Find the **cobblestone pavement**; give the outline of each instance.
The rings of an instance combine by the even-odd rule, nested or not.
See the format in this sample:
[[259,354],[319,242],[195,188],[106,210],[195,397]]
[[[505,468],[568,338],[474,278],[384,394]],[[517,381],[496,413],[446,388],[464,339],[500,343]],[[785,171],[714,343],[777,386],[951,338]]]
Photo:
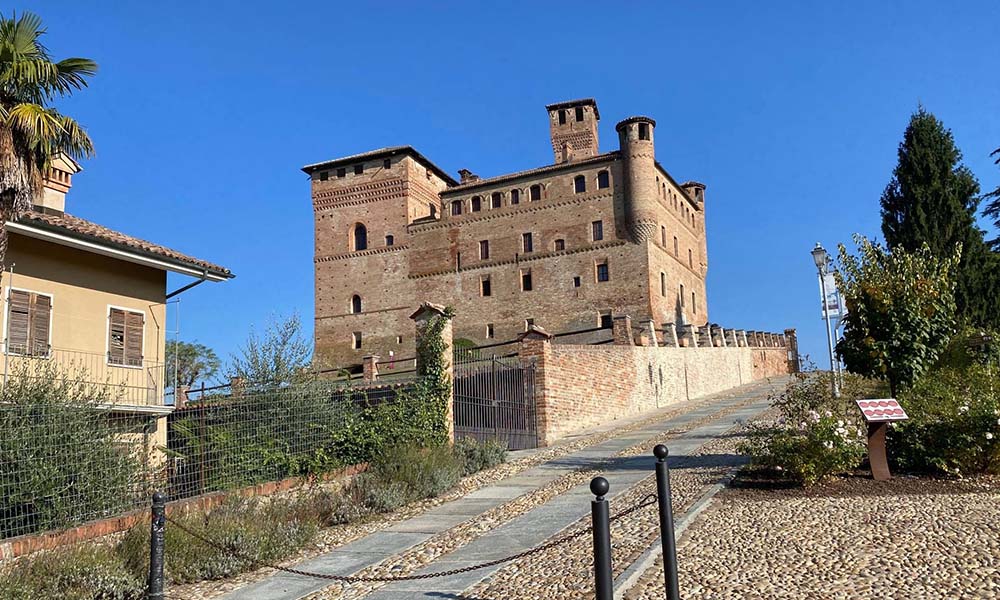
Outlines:
[[[684,600],[710,600],[754,598],[825,599],[1000,599],[1000,478],[984,478],[956,481],[899,478],[883,483],[858,476],[841,478],[829,484],[805,490],[765,490],[729,489],[717,496],[714,503],[689,529],[679,544],[680,586]],[[626,596],[628,600],[663,599],[662,562],[658,562]]]

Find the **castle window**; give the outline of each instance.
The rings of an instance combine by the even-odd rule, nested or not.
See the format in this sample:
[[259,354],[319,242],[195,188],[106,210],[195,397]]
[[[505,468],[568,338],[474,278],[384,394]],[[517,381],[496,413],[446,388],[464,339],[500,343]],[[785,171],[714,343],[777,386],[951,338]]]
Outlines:
[[363,174],[364,170],[364,166],[363,164],[359,164],[354,166],[354,174],[357,175]]
[[526,331],[531,327],[534,325],[534,320],[533,318],[529,318],[525,320],[525,331]]
[[460,270],[462,266],[461,256],[461,252],[456,252],[456,259],[455,257],[456,265],[456,270]]
[[665,249],[667,244],[667,239],[666,230],[665,226],[661,226],[661,244]]
[[650,136],[649,125],[646,123],[639,123],[638,127],[639,139],[642,140],[649,140]]
[[521,291],[532,291],[532,277],[530,269],[525,269],[520,271],[521,279]]
[[566,124],[566,112],[563,108],[558,111],[558,116],[559,124],[561,125]]
[[528,253],[533,252],[533,240],[532,233],[528,232],[522,234],[522,249],[524,253]]
[[453,216],[462,215],[462,200],[456,200],[451,203],[451,213]]
[[327,181],[329,178],[329,172],[327,171],[324,171],[320,172],[319,177],[320,181]]
[[691,301],[692,311],[693,313],[697,313],[697,309],[696,298],[695,292],[691,292]]
[[592,237],[593,241],[599,241],[603,240],[603,221],[594,221],[592,224]]
[[367,250],[367,231],[365,226],[359,223],[354,226],[353,233],[353,249],[356,251]]
[[679,288],[679,296],[680,302],[682,309],[685,305],[684,292],[684,285],[680,283]]
[[662,186],[662,194],[664,198],[667,196],[667,192],[665,182]]
[[495,192],[491,194],[491,208],[496,209],[501,208],[502,204],[502,196],[500,192]]
[[584,175],[580,175],[574,178],[574,189],[575,193],[584,193],[586,190],[586,179]]
[[346,168],[338,168],[336,172],[336,174],[338,178],[342,178],[346,177]]
[[541,186],[536,184],[531,186],[529,190],[529,199],[532,201],[536,201],[541,200],[542,190]]
[[393,246],[394,244],[394,236],[388,233],[385,237],[385,245],[388,246]]
[[391,167],[391,159],[386,158],[388,159],[384,159],[383,164],[383,168],[386,169],[390,169]]
[[362,348],[362,336],[361,332],[352,332],[352,349],[358,350]]
[[613,329],[613,324],[612,315],[610,311],[607,311],[599,313],[599,327],[603,329]]
[[579,106],[575,108],[575,115],[576,121],[580,122],[584,120],[584,112],[583,107]]
[[351,314],[357,314],[362,312],[362,298],[358,295],[353,295],[351,301]]
[[429,210],[430,208],[430,215],[432,218],[436,218],[437,214],[437,207],[434,205],[430,205]]
[[606,260],[596,263],[596,278],[597,282],[605,282],[609,281],[609,268],[607,260]]
[[479,247],[480,259],[483,260],[489,259],[490,254],[489,253],[489,240],[481,240],[479,243]]
[[481,293],[481,297],[491,297],[491,278],[488,276],[483,276],[480,281]]
[[401,336],[396,336],[396,341],[397,345],[402,344],[403,342],[403,337]]
[[660,288],[661,296],[666,297],[666,277],[665,273],[661,272],[660,275]]
[[688,252],[689,267],[693,269],[693,254],[691,249],[689,249]]
[[679,244],[678,239],[675,235],[673,238],[673,246],[674,246],[673,250],[675,257],[680,255],[679,254]]
[[604,170],[599,172],[597,177],[598,185],[598,189],[605,189],[610,187],[610,180],[608,171]]
[[491,323],[486,325],[486,338],[489,339],[493,339],[495,336],[495,332],[494,325]]
[[557,251],[561,251],[565,250],[565,240],[563,239],[557,239],[554,243],[554,250]]
[[581,279],[578,275],[573,278],[573,288],[577,288],[581,287]]
[[510,204],[515,205],[519,204],[520,190],[516,189],[512,189],[510,192]]
[[481,196],[473,196],[471,200],[471,208],[472,212],[477,212],[481,210]]

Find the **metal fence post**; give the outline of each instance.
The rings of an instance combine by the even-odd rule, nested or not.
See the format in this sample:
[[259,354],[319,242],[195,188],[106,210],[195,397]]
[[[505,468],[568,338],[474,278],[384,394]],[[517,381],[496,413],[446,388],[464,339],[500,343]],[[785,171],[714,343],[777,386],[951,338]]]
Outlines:
[[596,497],[592,502],[593,551],[594,555],[595,587],[596,600],[613,600],[613,587],[609,508],[609,504],[605,497],[609,490],[609,482],[603,477],[595,477],[590,484],[590,490]]
[[654,454],[657,459],[655,471],[656,475],[657,493],[664,571],[665,588],[667,600],[679,600],[678,568],[676,553],[676,547],[668,465],[666,461],[668,450],[665,445],[659,444],[654,447]]
[[164,557],[165,535],[165,512],[166,496],[160,492],[155,492],[152,497],[152,509],[150,547],[150,565],[147,584],[147,600],[164,600]]

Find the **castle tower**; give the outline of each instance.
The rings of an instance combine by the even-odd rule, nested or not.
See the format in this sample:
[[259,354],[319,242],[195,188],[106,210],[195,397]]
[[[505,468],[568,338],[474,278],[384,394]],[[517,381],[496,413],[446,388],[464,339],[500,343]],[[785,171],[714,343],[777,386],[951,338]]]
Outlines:
[[547,106],[550,123],[550,136],[556,164],[558,164],[595,156],[599,153],[598,144],[598,123],[600,118],[595,99],[590,98],[552,104]]
[[658,229],[658,219],[659,205],[657,199],[658,192],[655,177],[654,130],[656,121],[646,116],[634,116],[620,122],[615,126],[618,133],[623,167],[623,178],[625,187],[626,207],[629,230],[634,242],[646,242],[654,239]]
[[689,181],[682,184],[681,186],[690,197],[697,203],[699,210],[695,215],[698,220],[698,226],[700,230],[700,261],[702,269],[701,273],[703,277],[706,275],[708,266],[707,237],[705,230],[705,184],[695,181]]

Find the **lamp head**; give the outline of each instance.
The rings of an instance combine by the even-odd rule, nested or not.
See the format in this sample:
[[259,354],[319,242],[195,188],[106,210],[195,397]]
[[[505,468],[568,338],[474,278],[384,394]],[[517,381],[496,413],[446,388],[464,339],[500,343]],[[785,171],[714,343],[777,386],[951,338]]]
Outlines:
[[815,264],[817,268],[821,273],[825,271],[829,262],[829,255],[818,241],[811,253]]

